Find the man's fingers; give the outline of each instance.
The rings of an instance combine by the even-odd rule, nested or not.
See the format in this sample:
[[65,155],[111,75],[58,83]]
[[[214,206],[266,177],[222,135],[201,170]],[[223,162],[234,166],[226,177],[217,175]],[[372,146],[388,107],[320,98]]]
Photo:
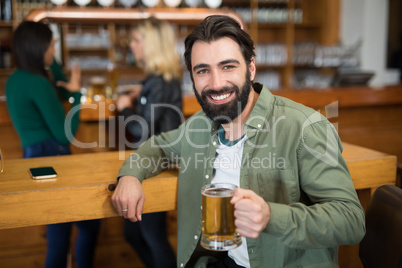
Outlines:
[[141,221],[142,219],[141,215],[142,215],[144,200],[144,198],[140,198],[139,200],[135,201],[129,202],[128,209],[127,213],[123,213],[124,218],[128,219],[133,222]]
[[112,196],[112,202],[116,210],[119,215],[134,222],[141,220],[141,214],[142,214],[145,197],[142,188],[141,184],[137,178],[128,176],[124,176],[120,178],[120,179],[114,192]]
[[121,216],[120,213],[121,209],[120,208],[120,204],[116,199],[116,192],[114,192],[111,198],[112,203],[116,211],[119,215],[120,216]]
[[127,212],[125,213],[123,213],[123,217],[132,221],[135,222],[137,221],[136,214],[136,206],[134,205],[130,205],[134,203],[133,202],[129,202],[127,206]]
[[138,220],[141,221],[142,219],[143,206],[145,201],[145,198],[141,198],[139,201],[138,205],[137,206],[137,215],[136,215]]
[[246,237],[250,237],[251,234],[255,233],[255,231],[252,227],[252,226],[249,221],[244,221],[237,219],[236,219],[235,223],[237,228],[237,232],[242,236]]
[[231,199],[231,203],[234,204],[238,202],[239,200],[246,199],[251,199],[256,195],[253,191],[240,188],[236,188],[234,192],[233,198]]
[[238,229],[239,233],[246,237],[252,238],[256,238],[268,224],[270,217],[270,209],[268,204],[259,196],[254,192],[250,190],[240,189],[236,189],[234,197],[234,202],[232,198],[232,203],[235,208],[234,214],[236,218],[235,224]]
[[115,208],[119,215],[120,216],[126,216],[127,214],[128,213],[123,213],[123,210],[127,209],[128,205],[127,206],[127,202],[124,202],[120,200],[114,200],[113,203]]

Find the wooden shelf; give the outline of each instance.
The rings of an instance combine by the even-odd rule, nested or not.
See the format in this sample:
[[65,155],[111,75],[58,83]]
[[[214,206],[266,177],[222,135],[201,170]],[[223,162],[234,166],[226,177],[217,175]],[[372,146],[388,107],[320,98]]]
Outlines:
[[317,28],[317,29],[321,27],[322,27],[322,26],[321,22],[317,21],[310,21],[308,22],[296,23],[293,25],[297,28],[314,28],[312,29]]
[[282,22],[280,23],[258,23],[258,28],[261,29],[280,29],[285,30],[287,26],[287,24],[286,22]]
[[8,22],[4,21],[0,21],[0,27],[8,27],[12,28],[13,26],[13,22],[12,21]]
[[[129,8],[77,7],[54,7],[37,9],[31,12],[26,19],[30,20],[51,22],[60,24],[63,35],[69,31],[69,25],[81,25],[83,32],[92,28],[92,32],[96,31],[99,25],[103,25],[104,29],[110,33],[110,49],[96,48],[68,48],[65,42],[63,46],[63,63],[66,63],[71,55],[78,56],[98,54],[114,60],[117,56],[115,49],[120,46],[124,49],[122,59],[126,58],[124,53],[129,49],[128,44],[118,44],[129,35],[129,26],[139,20],[153,16],[170,22],[178,26],[178,36],[184,37],[208,15],[217,14],[228,15],[239,21],[245,30],[249,32],[256,44],[282,43],[286,48],[286,62],[282,65],[269,65],[259,64],[257,71],[261,70],[274,69],[279,73],[281,84],[281,89],[286,90],[292,88],[292,79],[295,71],[305,67],[314,68],[321,72],[326,68],[293,64],[293,45],[297,42],[314,42],[320,45],[336,45],[339,40],[339,22],[340,0],[290,0],[279,3],[261,3],[257,1],[251,1],[239,0],[231,1],[225,0],[222,4],[222,8],[218,9],[198,8]],[[301,23],[288,22],[278,23],[270,23],[258,22],[257,12],[253,12],[251,22],[245,23],[241,16],[229,8],[244,7],[254,11],[264,8],[277,8],[292,10],[301,9],[303,16]],[[4,35],[11,35],[13,27],[18,22],[0,22],[0,28],[4,26]],[[125,36],[120,35],[121,26],[125,27]],[[20,7],[14,4],[13,8]]]
[[286,67],[286,65],[284,64],[277,65],[263,64],[258,64],[257,62],[256,67],[257,65],[257,70],[275,69],[282,69]]
[[239,21],[243,26],[244,23],[240,16],[228,9],[189,8],[116,8],[94,8],[88,7],[84,8],[66,7],[55,7],[57,8],[45,9],[38,9],[31,12],[26,20],[41,21],[45,20],[56,23],[103,24],[109,23],[120,24],[131,24],[139,20],[153,16],[159,19],[165,20],[175,24],[186,25],[198,25],[206,16],[216,14],[227,15],[232,17]]
[[[258,23],[258,28],[261,29],[283,29],[285,30],[289,23],[287,22],[283,22],[279,23]],[[292,23],[295,28],[300,28],[300,29],[304,28],[313,29],[318,29],[323,26],[321,24],[319,21],[310,21],[312,22],[293,23]]]
[[15,70],[15,68],[1,68],[0,71],[0,76],[7,76],[7,77],[12,74]]
[[102,52],[110,50],[108,49],[110,48],[96,47],[69,47],[69,50],[72,52]]

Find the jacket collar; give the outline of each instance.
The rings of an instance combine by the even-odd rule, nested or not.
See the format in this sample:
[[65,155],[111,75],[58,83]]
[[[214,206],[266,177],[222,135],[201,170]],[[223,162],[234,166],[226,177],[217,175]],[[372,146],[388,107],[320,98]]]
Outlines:
[[246,128],[249,127],[256,129],[259,129],[263,128],[266,122],[267,115],[269,112],[271,106],[272,108],[273,97],[272,93],[269,91],[267,87],[259,83],[253,83],[253,87],[255,92],[259,94],[258,98],[246,122]]

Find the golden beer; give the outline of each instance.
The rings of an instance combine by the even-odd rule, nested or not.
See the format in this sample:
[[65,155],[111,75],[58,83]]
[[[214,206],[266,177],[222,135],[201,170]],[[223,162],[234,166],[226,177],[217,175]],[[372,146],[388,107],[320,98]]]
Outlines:
[[104,77],[100,76],[95,76],[90,79],[91,86],[92,88],[92,92],[94,100],[98,101],[104,99],[105,95],[106,80]]
[[241,239],[236,231],[234,212],[234,207],[230,202],[236,187],[235,185],[226,183],[220,183],[216,184],[212,184],[204,186],[201,191],[202,195],[202,232],[201,245],[207,249],[221,251],[227,250],[235,248],[241,244]]
[[112,97],[117,95],[117,89],[119,77],[119,70],[115,64],[113,63],[109,63],[107,67],[108,72],[109,84],[111,88],[111,93]]

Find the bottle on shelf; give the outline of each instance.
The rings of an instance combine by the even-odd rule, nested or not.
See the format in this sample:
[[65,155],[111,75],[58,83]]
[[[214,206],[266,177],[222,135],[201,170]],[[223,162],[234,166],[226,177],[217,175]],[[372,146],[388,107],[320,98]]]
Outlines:
[[0,40],[0,69],[2,69],[7,68],[7,69],[11,68],[12,63],[11,60],[11,53],[9,45],[10,44],[6,41],[2,40],[1,42]]
[[3,57],[2,43],[0,41],[0,69],[3,69],[4,68]]
[[3,64],[3,68],[7,68],[7,69],[11,68],[12,64],[12,62],[11,58],[12,58],[9,44],[7,43],[9,42],[4,42],[4,44],[1,49],[2,51],[2,59],[1,59]]
[[12,0],[3,0],[2,3],[1,11],[2,19],[3,21],[8,22],[12,21]]
[[0,20],[3,20],[3,8],[4,4],[2,0],[0,2]]

